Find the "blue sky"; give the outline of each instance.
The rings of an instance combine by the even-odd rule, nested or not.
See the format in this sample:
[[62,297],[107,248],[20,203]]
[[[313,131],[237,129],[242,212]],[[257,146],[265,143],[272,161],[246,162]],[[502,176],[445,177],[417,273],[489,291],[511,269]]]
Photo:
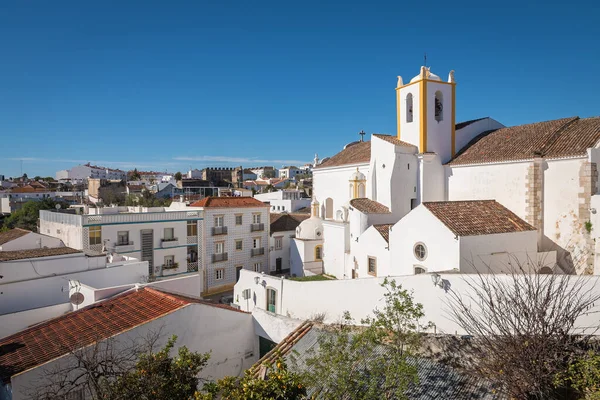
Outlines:
[[591,2],[551,2],[505,1],[500,2],[308,1],[120,1],[93,2],[69,1],[25,1],[1,2],[0,14],[0,175],[17,176],[21,169],[30,175],[54,175],[55,171],[88,161],[112,167],[183,171],[190,167],[297,163],[310,161],[316,152],[323,156],[335,154],[343,145],[358,138],[357,131],[395,133],[395,88],[397,74],[409,79],[417,74],[426,51],[432,71],[444,78],[454,68],[457,82],[457,121],[487,116],[512,125],[577,115],[582,117],[599,115],[600,28],[598,8]]

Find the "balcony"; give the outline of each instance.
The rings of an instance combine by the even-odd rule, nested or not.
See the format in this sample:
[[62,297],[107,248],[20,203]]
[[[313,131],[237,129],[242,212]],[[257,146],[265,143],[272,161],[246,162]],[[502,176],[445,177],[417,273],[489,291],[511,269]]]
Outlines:
[[188,262],[187,265],[187,272],[197,272],[198,270],[198,262]]
[[171,270],[178,269],[179,267],[179,263],[175,263],[168,265],[164,265],[161,267],[163,271],[166,270]]
[[251,224],[251,232],[262,231],[264,231],[264,223],[255,223]]
[[212,236],[222,235],[226,235],[228,232],[227,227],[223,227],[223,226],[221,227],[213,227],[212,230]]
[[213,254],[212,257],[212,262],[215,263],[225,261],[229,260],[228,259],[228,253],[219,253],[217,254]]
[[197,236],[187,236],[187,244],[196,244],[198,243],[198,239]]
[[135,249],[133,240],[128,242],[118,242],[115,246],[115,250],[117,253],[121,252],[132,251]]
[[251,255],[252,257],[257,256],[264,255],[264,247],[259,247],[261,248],[255,248],[251,249]]
[[161,241],[161,247],[163,248],[167,248],[174,247],[179,245],[179,241],[178,238],[162,238]]

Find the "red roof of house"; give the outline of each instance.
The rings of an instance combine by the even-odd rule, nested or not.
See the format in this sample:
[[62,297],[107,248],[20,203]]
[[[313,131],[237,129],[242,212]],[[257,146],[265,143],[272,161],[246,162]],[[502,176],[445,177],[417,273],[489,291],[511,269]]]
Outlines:
[[189,206],[196,207],[230,208],[247,207],[270,207],[269,205],[262,202],[254,198],[250,197],[214,197],[210,196],[203,199],[193,203]]
[[71,350],[83,347],[108,338],[168,314],[193,303],[205,304],[235,311],[243,312],[225,305],[215,304],[146,287],[138,290],[132,290],[95,304],[50,320],[29,328],[0,340],[0,381],[5,381],[12,376],[65,355]]

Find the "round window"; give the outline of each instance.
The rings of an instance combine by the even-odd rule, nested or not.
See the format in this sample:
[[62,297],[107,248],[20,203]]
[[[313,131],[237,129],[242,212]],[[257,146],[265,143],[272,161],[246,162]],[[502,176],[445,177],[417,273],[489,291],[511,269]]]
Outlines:
[[417,243],[414,247],[414,254],[417,259],[421,261],[425,260],[427,256],[427,250],[424,244],[422,243]]

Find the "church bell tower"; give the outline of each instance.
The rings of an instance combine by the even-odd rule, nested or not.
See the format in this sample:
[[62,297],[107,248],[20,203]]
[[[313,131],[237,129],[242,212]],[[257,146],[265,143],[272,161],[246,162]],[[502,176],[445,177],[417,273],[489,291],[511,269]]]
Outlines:
[[405,84],[399,75],[396,89],[397,111],[397,135],[398,139],[412,144],[418,147],[420,153],[435,153],[440,156],[442,163],[447,163],[456,153],[455,128],[455,88],[454,71],[450,71],[447,82],[442,81],[439,76],[431,73],[430,68],[422,66],[419,75],[415,76],[409,83]]

